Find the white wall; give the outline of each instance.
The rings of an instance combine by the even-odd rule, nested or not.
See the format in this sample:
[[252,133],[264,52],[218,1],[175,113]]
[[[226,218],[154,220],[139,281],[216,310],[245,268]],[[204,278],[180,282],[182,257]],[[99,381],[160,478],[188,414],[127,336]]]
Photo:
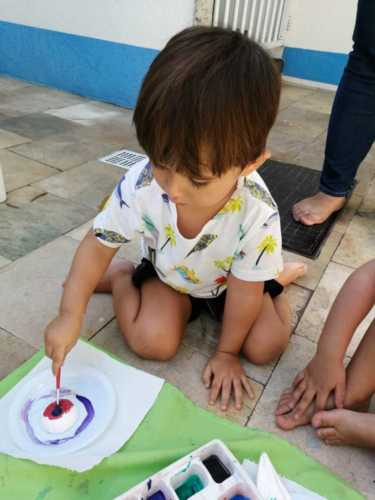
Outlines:
[[289,24],[289,28],[285,35],[285,46],[331,52],[347,53],[351,50],[352,42],[352,36],[355,20],[357,0],[289,0],[289,16],[290,20]]
[[172,35],[184,28],[193,24],[194,6],[194,0],[40,0],[0,0],[0,20],[63,32],[148,48],[161,49]]

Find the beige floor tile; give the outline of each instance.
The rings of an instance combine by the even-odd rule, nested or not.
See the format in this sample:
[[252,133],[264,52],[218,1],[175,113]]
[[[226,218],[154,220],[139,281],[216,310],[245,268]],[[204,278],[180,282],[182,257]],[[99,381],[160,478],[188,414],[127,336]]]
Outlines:
[[370,260],[375,258],[375,227],[374,218],[355,215],[350,224],[338,248],[333,257],[334,261],[351,267],[356,268]]
[[25,342],[25,341],[18,338],[6,331],[0,328],[0,380],[6,376],[34,354],[37,350]]
[[313,93],[314,91],[310,88],[299,87],[287,84],[283,84],[281,93],[280,106],[279,110],[282,110],[299,100],[308,95]]
[[86,101],[86,99],[82,97],[50,88],[32,85],[27,87],[19,88],[11,92],[5,92],[0,99],[0,112],[4,113],[9,116],[16,117],[33,113],[40,113],[52,108],[56,108],[68,106]]
[[[346,280],[354,270],[343,265],[332,262],[328,266],[324,275],[310,301],[301,319],[297,328],[296,333],[313,341],[317,342],[330,309],[336,297]],[[367,317],[358,328],[348,348],[348,355],[352,356],[364,334],[371,322],[375,317],[375,306]]]
[[3,169],[5,185],[8,192],[27,185],[28,184],[38,181],[46,177],[54,175],[57,171],[53,168],[15,154],[6,150],[0,150],[0,163]]
[[35,185],[57,196],[74,201],[81,204],[89,206],[97,209],[104,197],[112,193],[114,188],[124,173],[123,169],[111,165],[96,161],[92,161],[77,167],[75,167],[67,171],[37,183]]
[[252,381],[252,384],[256,392],[256,398],[253,402],[247,399],[245,404],[241,411],[237,411],[231,406],[226,413],[222,412],[215,407],[211,407],[207,402],[208,392],[203,385],[201,379],[202,373],[207,361],[206,356],[185,345],[181,346],[175,358],[168,362],[159,362],[142,360],[126,347],[115,321],[113,321],[95,336],[92,340],[92,342],[114,353],[131,365],[164,378],[184,392],[191,400],[201,407],[214,412],[219,415],[226,417],[243,425],[245,424],[251,412],[263,389],[262,385]]
[[[56,316],[61,295],[63,282],[68,272],[75,251],[78,245],[72,238],[61,237],[11,264],[1,272],[0,289],[1,304],[0,313],[0,326],[38,349],[43,343],[43,332],[48,322]],[[89,304],[82,333],[84,337],[90,337],[114,317],[111,296],[97,294],[93,297]]]
[[335,92],[331,91],[320,90],[316,90],[312,93],[304,96],[299,99],[294,105],[306,110],[323,113],[330,115],[333,102],[335,96]]
[[340,212],[334,224],[333,228],[336,233],[344,234],[348,228],[354,216],[357,212],[360,206],[362,201],[362,197],[353,193],[348,202],[345,206]]
[[[94,101],[90,101],[85,103],[79,104],[58,109],[52,109],[46,112],[57,117],[72,121],[81,125],[90,126],[100,121],[104,121],[121,115],[121,108]],[[131,121],[132,112],[129,109],[129,116]]]
[[375,218],[375,180],[373,180],[366,195],[363,200],[358,210],[358,215],[365,217],[371,218]]
[[119,148],[118,144],[104,143],[98,138],[97,140],[83,137],[79,134],[71,133],[64,133],[51,136],[15,147],[11,148],[12,151],[31,159],[35,160],[62,170],[67,170],[88,161],[96,159],[110,153]]
[[326,136],[326,132],[324,132],[310,143],[305,146],[298,154],[295,159],[295,163],[299,165],[311,168],[315,170],[321,171],[323,167],[325,146]]
[[6,268],[4,267],[8,265],[13,261],[11,261],[9,260],[4,257],[0,256],[0,269]]
[[283,250],[283,254],[285,262],[303,262],[308,265],[308,269],[306,275],[296,280],[296,284],[311,290],[315,290],[325,270],[340,242],[342,235],[338,232],[332,231],[330,235],[324,244],[321,253],[317,259],[311,259],[298,255],[286,250]]
[[302,140],[307,143],[310,143],[324,133],[328,126],[328,114],[298,107],[298,102],[279,113],[277,118],[276,125],[282,127],[286,134],[290,134],[297,135]]
[[274,412],[281,393],[284,389],[290,385],[295,375],[309,362],[315,351],[315,345],[308,340],[298,336],[293,336],[292,342],[273,373],[271,379],[257,405],[248,425],[273,433],[288,440],[289,443],[296,446],[306,453],[325,465],[335,473],[349,481],[353,487],[360,490],[370,498],[375,498],[375,489],[373,469],[373,453],[369,451],[346,447],[330,447],[325,445],[318,439],[310,426],[303,427],[287,432],[280,430],[274,423]]
[[84,224],[78,227],[72,231],[66,234],[66,236],[68,236],[74,239],[75,240],[80,241],[85,237],[87,233],[92,227],[93,221],[95,219],[90,220]]
[[290,304],[292,312],[292,329],[294,330],[297,326],[301,318],[309,300],[310,300],[313,291],[294,284],[292,284],[286,288],[286,295]]
[[31,83],[21,80],[19,80],[8,77],[2,75],[0,78],[0,92],[3,93],[7,93],[15,91],[25,87],[28,87],[32,85]]
[[0,149],[8,148],[14,146],[25,143],[31,142],[31,139],[21,136],[9,131],[0,129]]
[[25,186],[11,192],[8,194],[6,202],[8,206],[18,208],[34,201],[45,194],[47,192],[35,186]]

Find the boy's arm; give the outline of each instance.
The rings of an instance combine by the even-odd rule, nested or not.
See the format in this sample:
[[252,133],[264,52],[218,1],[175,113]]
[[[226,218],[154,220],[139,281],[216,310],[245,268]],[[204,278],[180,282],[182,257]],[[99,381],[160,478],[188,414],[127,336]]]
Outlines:
[[254,392],[241,365],[238,355],[249,331],[259,314],[262,304],[264,282],[248,282],[239,279],[230,274],[228,278],[228,283],[222,327],[222,331],[216,353],[209,361],[203,375],[203,380],[207,388],[211,386],[210,403],[214,405],[221,391],[221,410],[226,410],[233,389],[236,408],[240,409],[242,405],[242,393],[244,388],[250,398],[254,397]]
[[98,241],[91,230],[81,243],[76,253],[68,276],[65,282],[58,315],[47,327],[45,333],[45,349],[47,356],[51,357],[53,362],[53,372],[56,373],[63,363],[66,355],[75,344],[79,336],[84,316],[88,302],[98,283],[118,249],[105,246]]
[[228,278],[227,291],[222,326],[222,330],[217,350],[217,352],[222,352],[237,355],[240,351],[246,337],[252,326],[259,314],[263,300],[263,294],[264,282],[250,282],[238,279],[234,275],[230,274]]

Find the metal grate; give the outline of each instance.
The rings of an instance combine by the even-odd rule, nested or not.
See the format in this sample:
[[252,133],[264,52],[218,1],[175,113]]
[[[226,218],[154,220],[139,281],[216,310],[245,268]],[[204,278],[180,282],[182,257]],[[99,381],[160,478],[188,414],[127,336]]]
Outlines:
[[213,25],[239,30],[242,33],[247,35],[267,48],[273,48],[283,45],[283,36],[286,26],[286,17],[288,0],[215,0],[213,16]]
[[148,156],[134,152],[133,151],[124,149],[124,150],[117,151],[109,155],[99,159],[100,161],[121,167],[127,169],[137,164],[142,162],[146,163],[148,160]]

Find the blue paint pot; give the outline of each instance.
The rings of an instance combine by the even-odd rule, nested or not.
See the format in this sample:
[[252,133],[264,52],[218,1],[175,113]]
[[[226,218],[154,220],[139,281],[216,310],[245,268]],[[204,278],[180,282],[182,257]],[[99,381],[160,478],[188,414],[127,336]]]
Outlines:
[[166,498],[164,494],[161,490],[159,490],[152,495],[148,497],[147,496],[147,500],[166,500]]

